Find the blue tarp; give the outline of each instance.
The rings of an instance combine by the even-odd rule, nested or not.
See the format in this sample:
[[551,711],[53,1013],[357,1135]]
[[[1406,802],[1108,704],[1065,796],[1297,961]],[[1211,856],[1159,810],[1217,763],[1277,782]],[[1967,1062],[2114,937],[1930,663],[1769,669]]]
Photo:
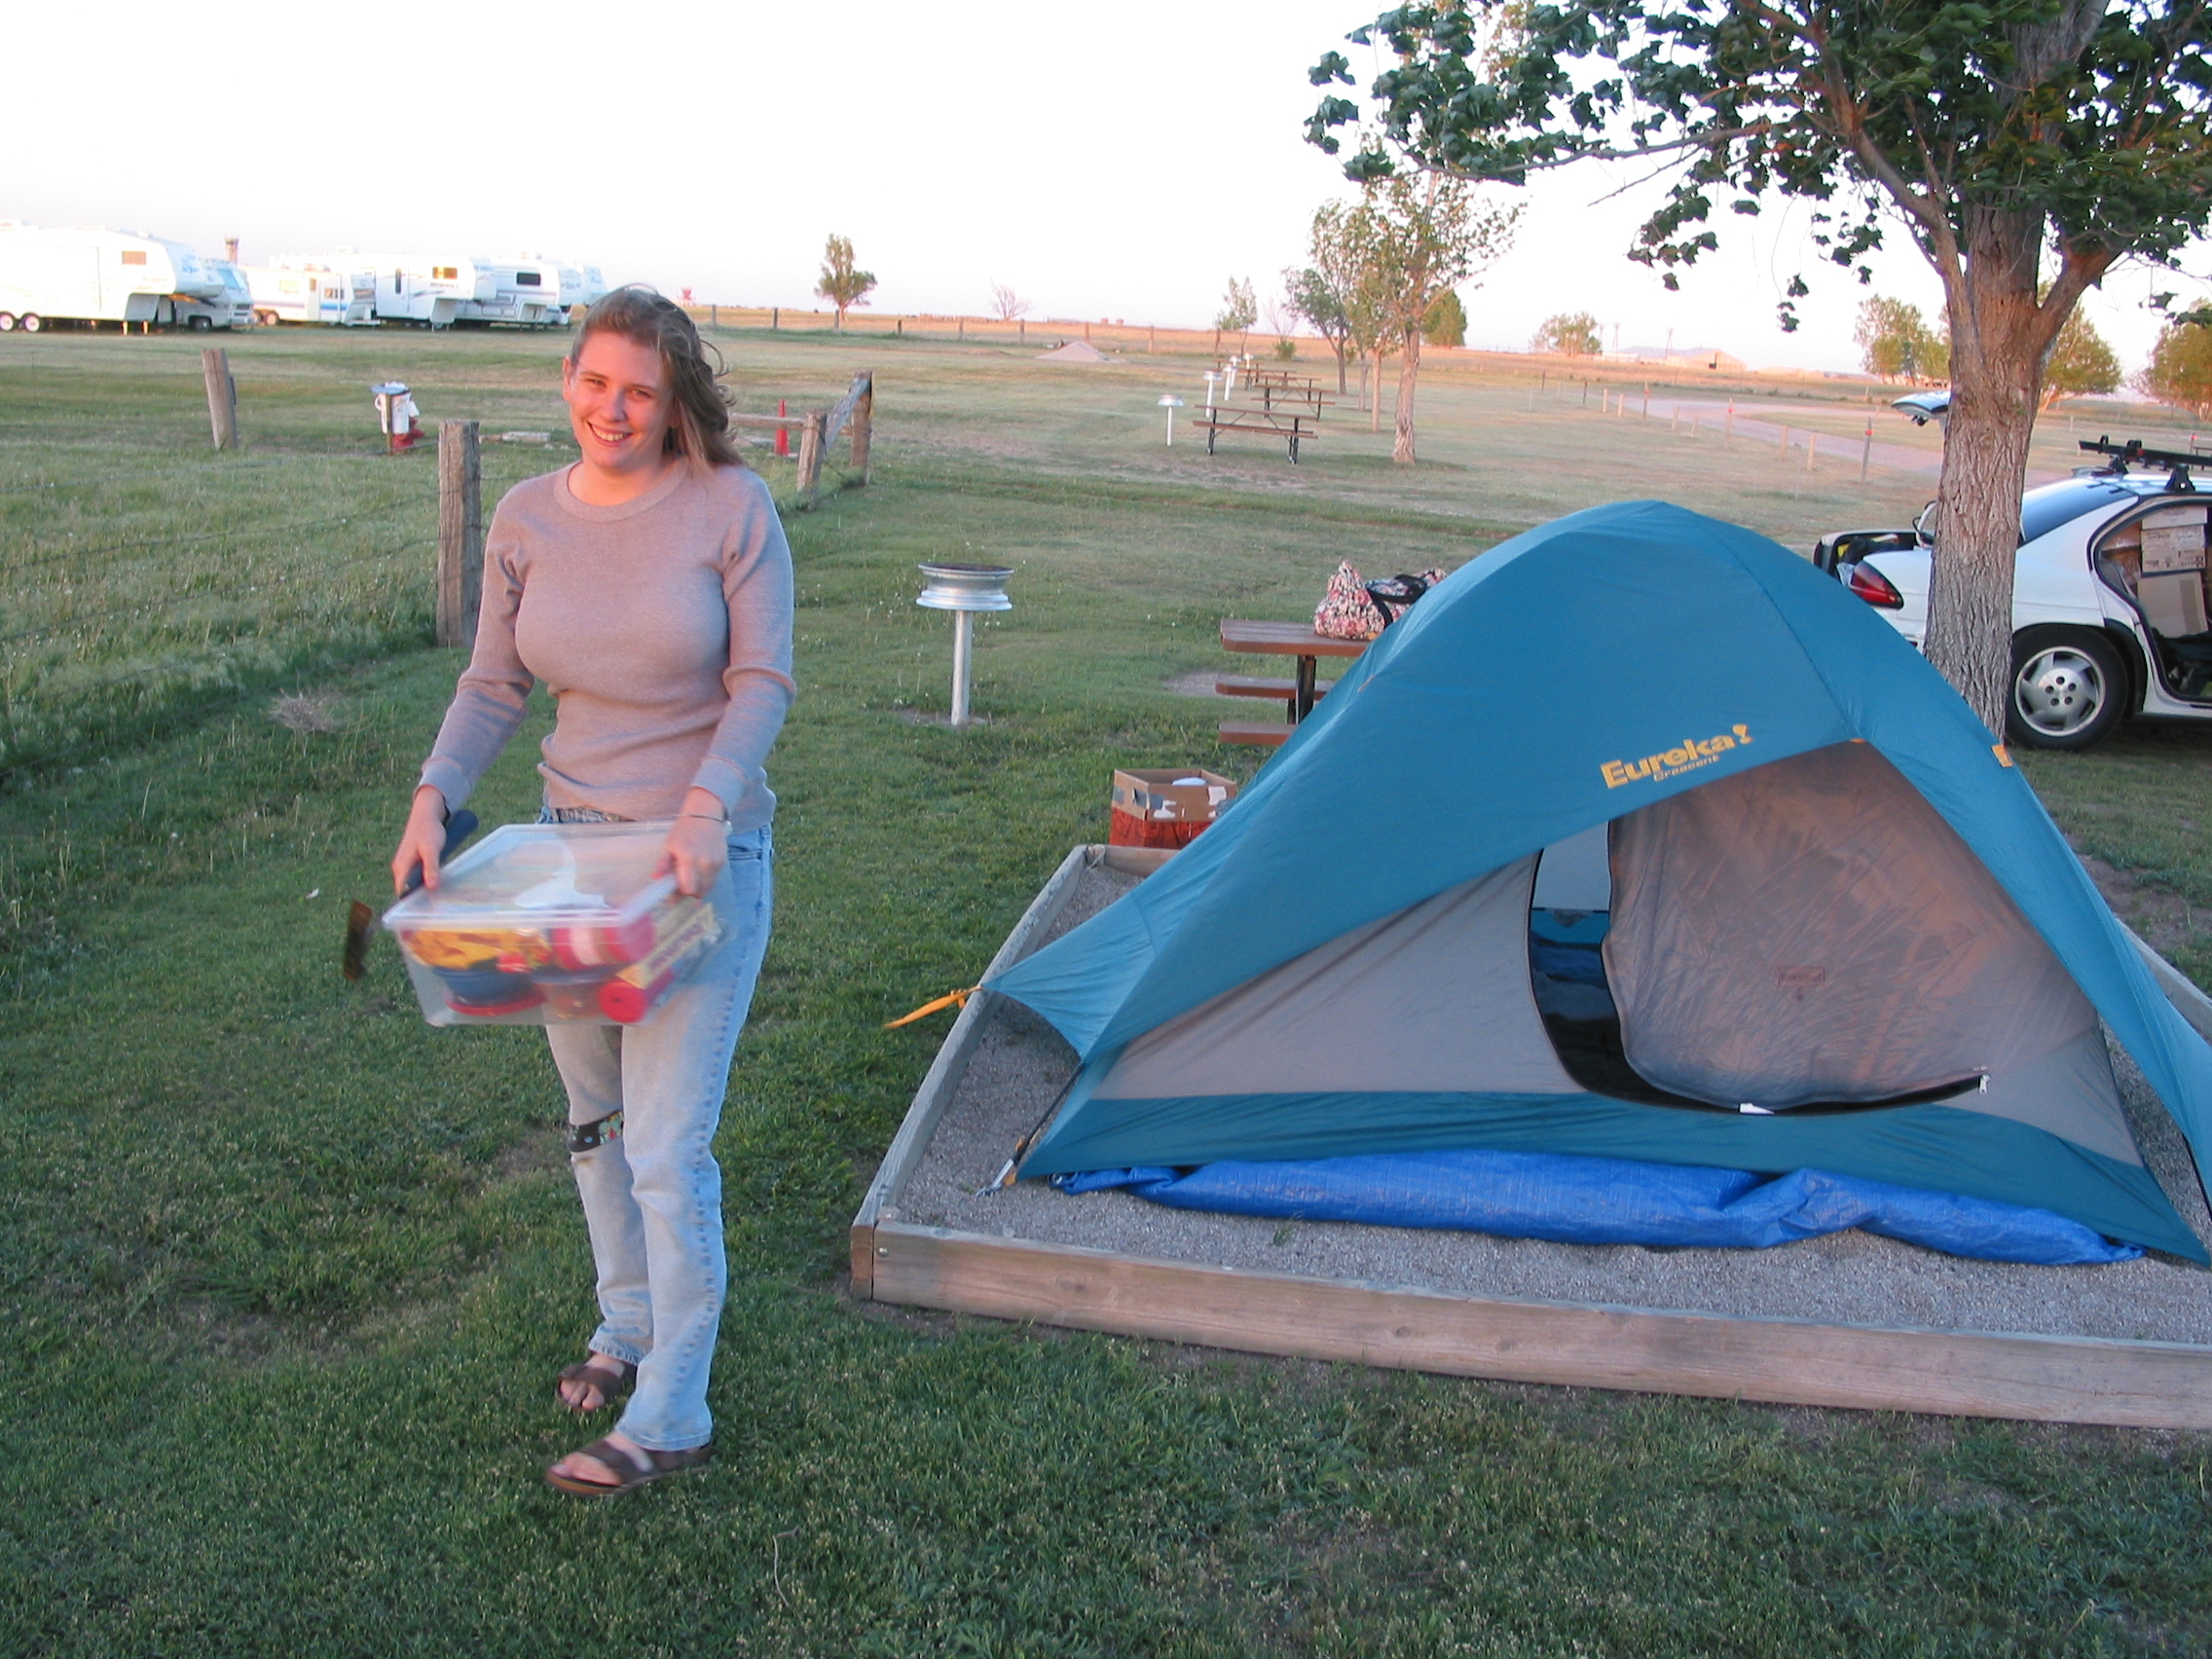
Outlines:
[[1564,1155],[1476,1151],[1365,1156],[1265,1162],[1222,1161],[1188,1171],[1158,1167],[1100,1170],[1053,1179],[1069,1194],[1118,1187],[1171,1207],[1294,1219],[1467,1231],[1573,1243],[1764,1248],[1853,1227],[1967,1258],[2047,1265],[2117,1262],[2141,1256],[2137,1245],[2112,1242],[2087,1227],[2046,1210],[1805,1169],[1773,1178],[1740,1170]]

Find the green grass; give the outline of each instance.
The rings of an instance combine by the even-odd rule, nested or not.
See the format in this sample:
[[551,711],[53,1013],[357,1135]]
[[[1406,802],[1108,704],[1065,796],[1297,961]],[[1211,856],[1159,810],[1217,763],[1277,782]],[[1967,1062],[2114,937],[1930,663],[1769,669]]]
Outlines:
[[[2211,1642],[2206,1437],[2043,1428],[1529,1388],[1260,1359],[857,1305],[838,1290],[844,1226],[943,1028],[879,1022],[975,975],[1068,844],[1100,835],[1111,765],[1198,760],[1248,774],[1258,756],[1213,743],[1214,709],[1164,692],[1169,676],[1214,664],[1220,614],[1297,615],[1339,556],[1381,570],[1460,563],[1525,520],[1477,452],[1512,387],[1442,390],[1437,461],[1403,490],[1361,435],[1290,476],[1278,458],[1160,450],[1152,427],[1105,424],[1152,382],[1079,380],[992,353],[890,351],[871,340],[886,389],[877,484],[794,518],[801,696],[778,754],[779,924],[719,1136],[734,1280],[713,1391],[721,1456],[710,1471],[601,1507],[545,1491],[536,1472],[581,1437],[549,1397],[591,1324],[582,1227],[558,1150],[559,1091],[535,1032],[425,1029],[387,940],[359,987],[335,973],[345,902],[380,895],[389,837],[461,659],[419,646],[319,676],[324,731],[276,724],[265,687],[0,791],[0,1127],[14,1156],[0,1193],[0,1292],[17,1403],[0,1429],[0,1651],[80,1654],[493,1653],[1624,1655],[2192,1653]],[[455,410],[543,428],[545,341],[282,336],[237,350],[249,436],[263,385],[300,387],[299,447],[203,462],[143,414],[160,387],[86,391],[64,356],[0,360],[0,413],[30,429],[64,417],[136,435],[147,464],[337,468],[380,350],[405,378],[448,375]],[[2212,789],[2212,740],[2154,732],[2090,756],[2029,762],[2059,819],[2092,850],[2194,893],[2206,874],[2181,823]],[[1016,565],[1015,608],[979,637],[978,729],[957,734],[911,718],[945,704],[946,622],[912,606],[914,561],[971,547]],[[752,404],[835,388],[855,362],[848,343],[729,340]],[[476,803],[491,823],[528,814],[540,708]],[[1596,487],[1594,465],[1515,486],[1557,510]],[[276,486],[233,498],[242,529],[296,511]],[[1787,531],[1791,497],[1779,479],[1758,510]],[[52,338],[98,363],[123,343]],[[1854,502],[1805,498],[1816,528]]]

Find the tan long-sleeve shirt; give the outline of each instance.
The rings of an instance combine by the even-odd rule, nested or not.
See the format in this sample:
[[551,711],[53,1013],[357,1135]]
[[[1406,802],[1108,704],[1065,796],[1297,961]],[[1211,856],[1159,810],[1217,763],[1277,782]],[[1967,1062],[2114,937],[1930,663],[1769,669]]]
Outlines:
[[481,610],[472,656],[420,777],[458,808],[519,726],[530,688],[541,680],[558,703],[557,720],[537,767],[554,807],[588,807],[629,819],[672,818],[693,785],[716,793],[740,830],[768,823],[776,807],[762,766],[796,688],[792,676],[793,585],[789,547],[765,484],[751,470],[727,466],[703,477],[681,463],[644,497],[612,507],[584,504],[569,490],[566,470],[527,480],[501,498],[487,535]]

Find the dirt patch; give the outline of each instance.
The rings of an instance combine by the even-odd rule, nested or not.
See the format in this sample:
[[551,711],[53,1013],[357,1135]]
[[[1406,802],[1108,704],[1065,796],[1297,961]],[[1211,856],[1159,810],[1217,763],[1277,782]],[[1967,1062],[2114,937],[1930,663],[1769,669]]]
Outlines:
[[509,1181],[565,1164],[567,1161],[563,1133],[556,1129],[533,1128],[521,1139],[502,1150],[492,1162],[493,1178],[498,1181]]
[[326,689],[303,693],[285,693],[274,698],[269,708],[269,717],[276,723],[295,733],[330,735],[340,732],[344,727],[341,698]]
[[2161,955],[2171,960],[2180,952],[2212,947],[2212,911],[2199,921],[2190,901],[2182,895],[2150,883],[2092,855],[2081,854],[2082,863],[2115,913]]
[[1240,700],[1220,697],[1215,687],[1219,670],[1196,670],[1172,677],[1162,682],[1162,688],[1175,695],[1215,700],[1224,703]]

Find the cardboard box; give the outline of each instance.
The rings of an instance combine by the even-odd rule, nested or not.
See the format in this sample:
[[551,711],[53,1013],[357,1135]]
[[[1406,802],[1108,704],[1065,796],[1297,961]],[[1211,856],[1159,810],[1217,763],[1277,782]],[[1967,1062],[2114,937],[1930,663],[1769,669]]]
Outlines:
[[2201,571],[2155,573],[2146,571],[2138,585],[2137,600],[2155,632],[2167,637],[2186,637],[2203,633],[2207,630],[2206,600]]
[[1113,775],[1110,845],[1180,848],[1208,827],[1237,790],[1235,782],[1202,768],[1117,769]]
[[2202,571],[2206,562],[2205,527],[2197,525],[2168,528],[2145,527],[2142,545],[2143,568],[2146,572]]

